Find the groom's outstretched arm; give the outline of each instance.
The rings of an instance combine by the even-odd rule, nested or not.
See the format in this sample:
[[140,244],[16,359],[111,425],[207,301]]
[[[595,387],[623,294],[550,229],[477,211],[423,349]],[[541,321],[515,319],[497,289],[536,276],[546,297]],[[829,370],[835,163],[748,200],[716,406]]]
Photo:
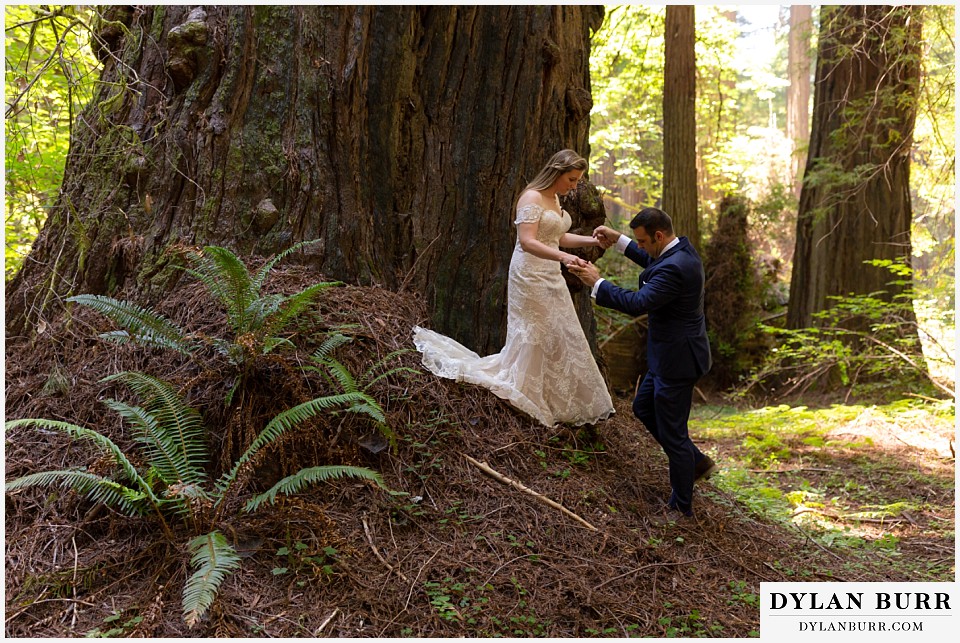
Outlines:
[[677,297],[682,292],[682,277],[678,268],[674,266],[665,266],[658,270],[656,275],[647,282],[643,282],[639,290],[633,291],[615,285],[605,280],[599,284],[596,295],[596,303],[602,306],[615,309],[633,316],[638,316],[660,307]]

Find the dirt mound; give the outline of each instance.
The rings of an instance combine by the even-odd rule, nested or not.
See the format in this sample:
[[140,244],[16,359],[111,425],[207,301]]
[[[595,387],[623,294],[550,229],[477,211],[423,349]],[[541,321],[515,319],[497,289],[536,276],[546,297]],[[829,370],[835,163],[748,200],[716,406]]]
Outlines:
[[[183,540],[169,541],[151,519],[131,519],[75,496],[29,490],[6,494],[6,636],[76,637],[95,630],[128,636],[286,637],[301,636],[708,636],[745,637],[759,629],[759,582],[794,580],[910,580],[844,569],[843,562],[796,534],[753,520],[745,509],[708,483],[697,492],[697,522],[657,525],[658,508],[669,493],[664,455],[631,414],[628,400],[616,400],[617,416],[591,429],[547,429],[520,415],[485,390],[420,373],[382,379],[370,392],[384,407],[396,444],[380,451],[376,437],[334,415],[290,436],[273,456],[298,466],[339,461],[376,468],[397,496],[365,483],[342,481],[318,486],[252,514],[224,518],[222,528],[243,555],[241,569],[227,578],[205,620],[189,630],[181,617],[181,591],[191,571]],[[99,380],[122,370],[141,370],[177,384],[209,419],[222,420],[225,384],[172,352],[115,346],[95,338],[112,325],[94,312],[77,307],[71,320],[49,326],[33,340],[9,337],[6,347],[6,418],[39,417],[63,420],[97,429],[131,452],[132,438],[100,400],[118,389]],[[412,348],[411,328],[427,319],[422,301],[378,288],[346,286],[325,291],[311,321],[297,330],[298,352],[284,355],[287,366],[294,365],[334,328],[355,337],[336,357],[356,374],[399,349]],[[106,469],[94,451],[57,433],[32,428],[7,432],[6,480],[41,470],[83,466]],[[187,284],[153,306],[193,333],[214,333],[224,320],[198,285]],[[290,368],[266,365],[260,407],[246,416],[254,424],[315,391],[289,382]],[[292,267],[277,272],[270,287],[291,293],[316,280],[316,274]],[[591,526],[480,470],[474,460],[560,504]],[[407,351],[390,364],[418,368],[418,354]]]

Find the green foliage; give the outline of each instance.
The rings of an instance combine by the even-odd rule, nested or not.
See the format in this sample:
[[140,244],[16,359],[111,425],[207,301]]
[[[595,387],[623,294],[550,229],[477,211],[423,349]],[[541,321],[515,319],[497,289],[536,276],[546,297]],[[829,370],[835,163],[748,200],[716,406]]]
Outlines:
[[103,624],[109,628],[103,631],[99,628],[95,628],[85,633],[84,638],[102,638],[125,637],[138,625],[143,621],[143,617],[138,615],[126,618],[122,611],[115,611],[109,616],[103,619]]
[[118,344],[134,343],[146,346],[172,350],[189,355],[195,350],[195,344],[189,341],[182,330],[162,315],[129,302],[117,300],[107,296],[83,294],[69,297],[67,301],[89,307],[111,320],[123,329],[99,334],[99,338]]
[[[898,381],[905,390],[913,390],[918,381],[929,383],[913,309],[912,269],[901,260],[873,260],[866,263],[889,270],[894,278],[889,284],[905,289],[892,297],[883,292],[828,298],[833,302],[830,307],[814,315],[817,326],[792,330],[760,324],[762,329],[776,338],[776,345],[762,365],[755,370],[738,394],[745,395],[755,387],[767,388],[781,397],[803,392],[818,384],[852,390],[858,387],[866,393],[873,382],[882,381],[888,390],[890,382]],[[949,389],[933,381],[947,394]]]
[[[343,334],[335,330],[327,336],[320,346],[310,357],[310,363],[301,367],[304,371],[320,373],[333,389],[339,388],[344,394],[360,393],[365,394],[380,381],[399,373],[419,373],[416,369],[403,366],[386,369],[385,366],[393,359],[413,349],[401,349],[388,354],[368,368],[359,378],[354,377],[345,365],[332,356],[336,350],[353,342],[353,338]],[[384,414],[383,409],[370,398],[366,396],[348,409],[350,411],[365,411],[383,418]],[[394,446],[396,437],[382,418],[377,427]]]
[[5,9],[6,61],[5,92],[6,99],[5,124],[5,276],[8,280],[19,267],[57,197],[64,170],[70,138],[76,115],[92,96],[99,64],[89,47],[89,29],[87,25],[94,13],[93,8],[73,5],[54,6],[7,5]]
[[264,294],[263,288],[271,270],[283,259],[317,240],[299,242],[268,260],[254,275],[231,250],[217,246],[207,246],[200,252],[188,253],[193,267],[184,269],[204,284],[214,304],[218,304],[225,312],[229,329],[222,337],[203,338],[191,335],[160,314],[132,303],[104,296],[86,294],[69,297],[67,301],[90,307],[120,326],[120,330],[100,334],[101,339],[119,344],[132,343],[144,346],[173,350],[192,357],[197,356],[205,341],[239,370],[239,376],[227,397],[227,405],[231,402],[234,393],[243,386],[255,359],[283,346],[292,347],[291,341],[284,335],[292,325],[299,321],[321,292],[343,282],[322,282],[311,285],[292,295]]
[[182,605],[185,623],[191,628],[198,622],[212,603],[225,577],[240,567],[241,558],[218,530],[195,538],[187,546],[192,555],[191,564],[196,570],[186,583],[183,594]]
[[[94,502],[101,502],[129,516],[155,515],[159,519],[168,538],[175,539],[169,524],[171,517],[201,533],[216,524],[224,499],[237,492],[237,472],[260,451],[274,442],[287,430],[322,412],[347,404],[353,404],[350,410],[368,415],[378,422],[384,421],[375,401],[360,392],[318,398],[282,413],[272,420],[226,476],[215,485],[211,485],[205,466],[209,459],[208,433],[197,410],[186,403],[168,383],[139,372],[124,372],[104,379],[126,383],[144,402],[141,407],[110,399],[104,404],[120,414],[129,424],[145,465],[141,472],[117,445],[97,431],[58,421],[38,419],[13,420],[6,423],[6,430],[29,425],[61,431],[74,438],[89,441],[111,457],[120,470],[113,477],[96,475],[80,470],[47,471],[28,475],[6,483],[6,492],[29,487],[70,487]],[[196,624],[213,601],[224,577],[239,566],[240,557],[220,532],[215,529],[194,538],[188,545],[196,571],[187,582],[183,594],[184,619],[190,627]],[[379,474],[368,469],[348,466],[318,466],[304,469],[292,476],[283,479],[266,492],[253,496],[244,507],[244,512],[253,512],[265,503],[274,503],[278,494],[292,495],[318,482],[351,477],[369,480],[381,487],[385,486]]]

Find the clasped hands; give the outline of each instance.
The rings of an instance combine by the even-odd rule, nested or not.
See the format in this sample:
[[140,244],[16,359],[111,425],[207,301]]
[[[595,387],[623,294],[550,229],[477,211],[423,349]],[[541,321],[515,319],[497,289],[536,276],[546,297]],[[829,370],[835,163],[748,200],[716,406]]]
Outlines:
[[[577,261],[566,264],[571,273],[578,277],[585,285],[592,287],[600,278],[598,269],[590,262],[577,258]],[[597,239],[599,246],[603,249],[607,249],[614,245],[620,238],[620,233],[605,226],[599,226],[593,232],[593,238]]]

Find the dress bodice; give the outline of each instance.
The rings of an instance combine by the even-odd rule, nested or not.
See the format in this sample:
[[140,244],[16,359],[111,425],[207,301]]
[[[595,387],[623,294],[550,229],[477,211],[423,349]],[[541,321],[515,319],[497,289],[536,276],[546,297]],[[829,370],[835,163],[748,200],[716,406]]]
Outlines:
[[535,203],[531,203],[518,208],[515,224],[539,222],[536,236],[537,240],[549,246],[556,248],[562,235],[568,231],[573,223],[569,214],[561,209],[560,213],[543,207]]

